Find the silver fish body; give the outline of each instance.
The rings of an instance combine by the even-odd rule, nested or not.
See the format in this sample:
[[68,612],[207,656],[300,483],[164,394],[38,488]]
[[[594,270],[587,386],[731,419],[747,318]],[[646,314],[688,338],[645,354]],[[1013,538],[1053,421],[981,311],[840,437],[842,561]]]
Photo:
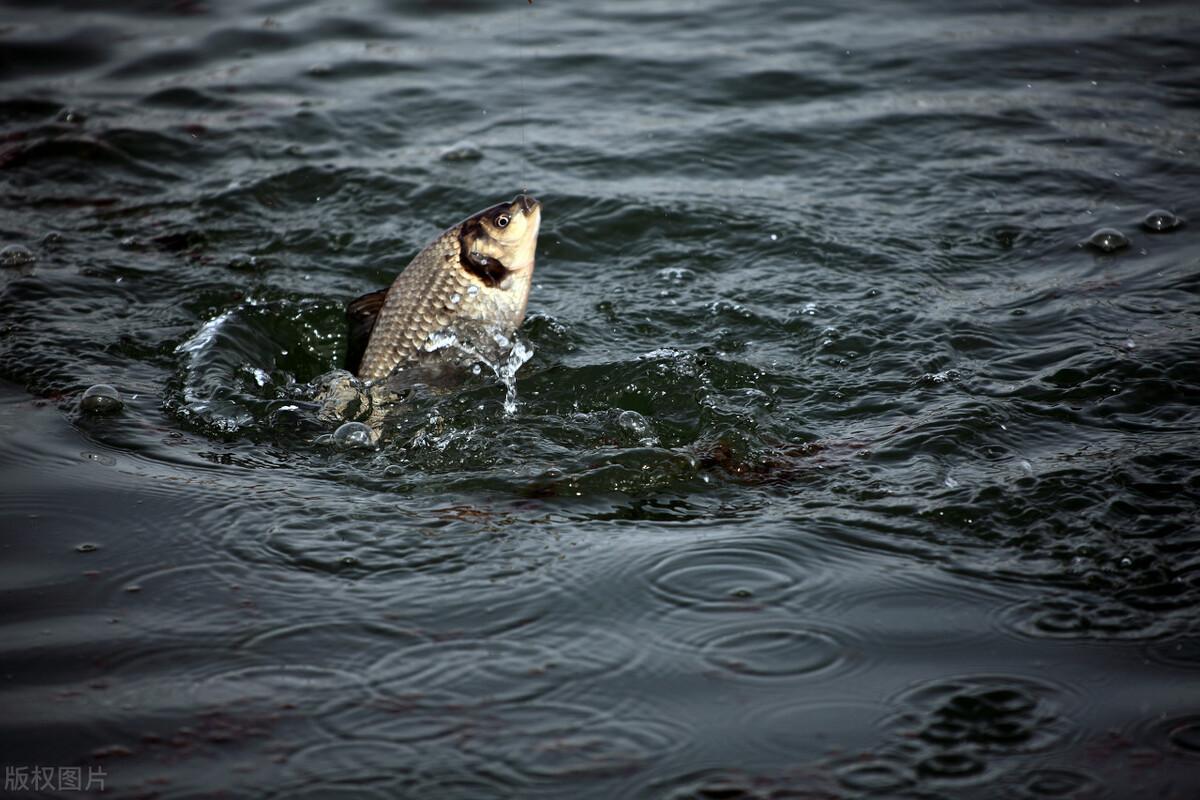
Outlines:
[[351,336],[346,366],[363,381],[396,383],[437,382],[439,377],[481,360],[496,361],[523,321],[533,272],[542,204],[525,194],[511,201],[483,210],[443,232],[406,266],[389,288],[361,296],[346,307]]

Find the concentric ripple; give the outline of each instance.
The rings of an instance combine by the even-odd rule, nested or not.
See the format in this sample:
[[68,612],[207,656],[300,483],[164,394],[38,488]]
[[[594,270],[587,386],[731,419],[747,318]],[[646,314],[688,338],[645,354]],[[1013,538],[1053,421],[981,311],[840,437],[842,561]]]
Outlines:
[[1101,783],[1096,777],[1081,771],[1071,769],[1046,767],[1032,770],[1025,774],[1010,776],[1004,781],[1006,790],[1011,791],[1011,796],[1025,800],[1055,800],[1106,796],[1102,792]]
[[861,642],[845,628],[809,623],[791,616],[757,613],[749,616],[736,612],[727,612],[728,622],[715,621],[713,612],[697,614],[695,608],[663,617],[663,624],[675,633],[664,642],[680,655],[692,655],[702,662],[704,667],[736,679],[765,680],[785,680],[820,677],[825,679],[843,675],[860,663]]
[[816,569],[798,558],[797,550],[780,541],[761,539],[738,539],[704,543],[664,556],[646,570],[646,577],[655,596],[671,604],[708,611],[748,610],[782,602],[821,576]]
[[462,748],[479,759],[480,766],[505,764],[512,774],[539,781],[558,781],[582,778],[593,780],[624,776],[650,767],[686,743],[689,732],[677,724],[672,724],[657,715],[653,717],[631,714],[624,706],[608,712],[573,706],[533,704],[490,708],[458,738]]
[[563,674],[559,674],[560,659],[555,650],[542,644],[505,639],[468,639],[421,644],[401,649],[385,656],[371,667],[371,685],[383,695],[394,698],[424,697],[450,705],[470,706],[506,702],[528,701],[547,693],[571,677],[569,669]]
[[1105,601],[1084,596],[1073,597],[1060,595],[1021,601],[1010,605],[1000,617],[1001,624],[1028,636],[1068,639],[1145,639],[1160,635],[1172,625],[1171,620],[1144,610],[1137,609],[1116,601]]
[[839,662],[841,648],[836,640],[830,635],[814,631],[780,627],[765,627],[760,629],[728,631],[718,635],[707,647],[706,658],[715,665],[739,675],[762,677],[775,677],[813,674],[830,668]]

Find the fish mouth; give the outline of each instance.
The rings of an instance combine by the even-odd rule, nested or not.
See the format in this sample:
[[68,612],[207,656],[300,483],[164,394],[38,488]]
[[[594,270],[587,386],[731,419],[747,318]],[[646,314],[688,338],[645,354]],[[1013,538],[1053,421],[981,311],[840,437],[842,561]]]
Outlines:
[[540,209],[541,204],[537,199],[530,195],[526,194],[521,194],[516,196],[512,202],[512,205],[517,207],[527,214],[531,213],[536,209]]

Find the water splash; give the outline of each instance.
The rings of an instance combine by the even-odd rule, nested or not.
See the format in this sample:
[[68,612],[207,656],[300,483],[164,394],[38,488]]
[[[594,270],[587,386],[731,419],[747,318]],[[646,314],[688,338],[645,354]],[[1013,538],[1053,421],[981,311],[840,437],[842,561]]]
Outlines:
[[453,347],[461,350],[465,347],[460,343],[456,334],[444,329],[430,333],[423,345],[424,352],[431,353]]
[[430,334],[423,346],[425,352],[431,353],[451,348],[466,356],[470,372],[474,375],[481,375],[483,366],[488,367],[505,389],[504,411],[508,415],[515,413],[519,405],[517,395],[515,376],[518,370],[533,357],[533,349],[518,337],[511,338],[502,331],[490,328],[487,333],[496,347],[475,347],[471,342],[461,339],[454,333],[443,329]]
[[204,323],[197,333],[176,347],[175,354],[188,356],[184,369],[185,379],[182,388],[183,404],[180,410],[186,416],[199,418],[220,432],[235,433],[254,419],[245,408],[221,396],[229,393],[228,387],[220,385],[220,376],[214,379],[206,368],[209,354],[213,352],[215,343],[238,309],[229,309]]
[[518,403],[515,376],[520,367],[532,358],[533,350],[519,339],[515,339],[510,350],[498,368],[493,368],[497,377],[505,387],[505,393],[504,409],[507,416],[515,413],[518,407]]

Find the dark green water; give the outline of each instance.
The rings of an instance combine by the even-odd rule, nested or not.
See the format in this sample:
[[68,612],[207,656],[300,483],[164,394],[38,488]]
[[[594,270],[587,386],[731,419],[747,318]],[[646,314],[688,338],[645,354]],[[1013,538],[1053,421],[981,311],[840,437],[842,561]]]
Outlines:
[[[0,570],[0,759],[7,769],[103,768],[107,796],[335,798],[1197,798],[1200,779],[1200,15],[1192,3],[909,3],[884,5],[713,0],[269,2],[63,2],[7,2],[0,20]],[[331,449],[306,384],[341,360],[343,303],[386,283],[441,229],[526,187],[545,204],[535,285],[521,338],[535,353],[517,375],[518,409],[505,413],[503,387],[483,377],[449,394],[417,397],[375,451]],[[110,416],[81,411],[81,393],[97,382],[117,386],[125,407]],[[1119,230],[1129,246],[1108,252],[1081,244],[1102,227]],[[1185,220],[1169,232],[1142,226],[1156,208]]]

